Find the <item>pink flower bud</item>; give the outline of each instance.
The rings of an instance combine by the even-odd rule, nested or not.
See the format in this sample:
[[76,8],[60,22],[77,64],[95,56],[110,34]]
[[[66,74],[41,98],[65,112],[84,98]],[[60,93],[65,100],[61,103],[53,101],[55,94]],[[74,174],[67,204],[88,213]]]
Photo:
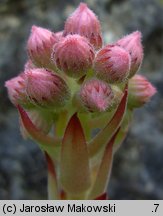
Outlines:
[[80,3],[79,7],[75,10],[73,14],[67,19],[65,24],[64,31],[63,35],[65,36],[69,34],[79,34],[82,36],[86,37],[95,48],[98,49],[102,47],[102,43],[101,30],[100,23],[97,17],[92,10],[89,9],[85,3]]
[[137,108],[142,106],[150,100],[153,95],[158,91],[156,89],[144,76],[140,75],[134,75],[129,81],[129,100],[128,98],[129,107],[133,108]]
[[131,66],[130,70],[129,77],[132,77],[139,69],[141,65],[143,58],[143,49],[141,41],[142,36],[141,33],[142,32],[136,31],[131,34],[128,35],[117,41],[116,45],[118,45],[123,48],[130,53],[131,59]]
[[114,96],[110,86],[106,83],[100,80],[94,79],[90,80],[89,79],[86,83],[85,82],[81,88],[79,95],[81,102],[88,111],[93,112],[103,112],[107,110],[111,104],[111,102]]
[[67,85],[63,79],[58,75],[47,70],[38,68],[39,69],[32,69],[26,72],[27,79],[26,84],[26,92],[32,103],[38,106],[45,108],[53,108],[55,109],[63,107],[69,98],[70,94],[69,93],[69,89]]
[[131,61],[129,53],[122,48],[118,46],[113,45],[109,45],[107,46],[106,46],[97,53],[94,63],[94,67],[97,77],[99,77],[101,79],[111,83],[119,83],[125,81],[128,76],[130,68],[130,63]]
[[23,73],[18,76],[11,79],[5,82],[5,87],[7,87],[9,97],[12,103],[16,106],[19,104],[20,104],[26,107],[30,107],[31,105],[30,101],[28,99],[25,89],[25,73],[24,75]]
[[52,54],[52,58],[55,62],[58,68],[63,71],[69,76],[76,78],[80,78],[82,76],[86,74],[86,73],[92,66],[93,61],[94,57],[94,50],[87,40],[87,39],[81,36],[76,34],[73,35],[69,35],[66,37],[62,39],[54,46],[54,50]]
[[39,67],[43,67],[47,68],[54,69],[54,65],[51,60],[51,54],[53,45],[58,41],[57,35],[56,37],[55,34],[48,30],[47,29],[35,26],[32,26],[31,34],[28,40],[27,45],[27,49],[30,57],[32,61],[35,65]]

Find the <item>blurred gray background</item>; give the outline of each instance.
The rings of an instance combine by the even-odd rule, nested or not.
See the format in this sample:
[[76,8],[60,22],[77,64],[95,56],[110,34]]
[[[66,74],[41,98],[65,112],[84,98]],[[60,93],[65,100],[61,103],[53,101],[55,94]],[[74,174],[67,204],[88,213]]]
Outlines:
[[[151,102],[142,109],[135,111],[133,122],[127,138],[118,152],[115,156],[111,180],[109,186],[109,195],[111,199],[163,199],[163,0],[87,0],[89,7],[94,10],[100,19],[105,40],[108,43],[114,41],[126,34],[139,29],[143,35],[143,43],[145,56],[141,71],[157,88],[158,92]],[[44,158],[37,145],[33,142],[28,140],[24,141],[21,136],[19,131],[18,116],[16,109],[12,106],[8,99],[6,90],[3,83],[8,79],[15,76],[23,70],[23,66],[26,60],[26,41],[29,35],[31,26],[34,24],[39,26],[46,27],[54,31],[62,30],[66,17],[73,11],[80,1],[68,0],[0,0],[0,199],[46,199],[46,186],[47,182],[46,177],[46,166]]]

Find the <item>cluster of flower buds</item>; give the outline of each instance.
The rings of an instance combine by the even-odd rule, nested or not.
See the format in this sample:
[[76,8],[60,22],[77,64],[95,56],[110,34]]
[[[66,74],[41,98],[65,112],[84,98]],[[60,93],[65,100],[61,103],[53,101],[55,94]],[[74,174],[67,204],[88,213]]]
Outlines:
[[[29,55],[29,59],[26,64],[24,73],[16,78],[6,82],[6,86],[8,89],[10,99],[15,104],[28,105],[32,104],[35,106],[43,108],[62,108],[67,102],[71,98],[70,94],[76,94],[81,103],[81,106],[85,106],[87,111],[95,112],[108,110],[113,103],[112,99],[116,97],[112,90],[112,84],[116,85],[122,83],[126,83],[139,70],[143,57],[143,50],[141,42],[141,33],[138,31],[132,33],[124,37],[113,44],[111,44],[104,46],[102,42],[102,36],[100,23],[97,17],[92,10],[89,9],[85,3],[80,3],[79,7],[74,12],[70,17],[66,20],[64,30],[56,33],[54,33],[47,29],[35,26],[32,26],[31,34],[27,43],[27,50]],[[74,88],[75,82],[80,79],[82,80],[81,85],[81,88],[77,94],[73,90],[80,88]],[[70,87],[69,82],[70,78],[74,78],[74,83]]]
[[[108,140],[106,136],[110,135],[110,143],[113,143],[127,106],[125,107],[128,97],[128,108],[132,110],[145,104],[156,92],[156,90],[149,81],[140,75],[135,75],[138,71],[142,63],[143,57],[142,36],[140,32],[136,31],[126,36],[111,44],[103,45],[101,27],[97,16],[89,9],[85,3],[81,3],[78,7],[66,21],[63,31],[55,33],[47,29],[35,26],[32,26],[31,32],[27,44],[28,59],[24,68],[24,72],[12,79],[7,81],[5,85],[8,90],[8,94],[11,101],[19,110],[21,114],[21,129],[24,136],[30,135],[42,142],[40,143],[48,142],[49,146],[54,144],[47,134],[51,128],[53,123],[56,122],[58,131],[63,131],[64,125],[69,124],[63,139],[63,149],[67,148],[70,155],[63,150],[64,154],[63,159],[69,158],[73,161],[71,165],[75,168],[78,163],[78,156],[74,156],[72,152],[78,150],[71,145],[67,146],[66,142],[77,140],[69,134],[74,133],[80,137],[79,144],[84,143],[84,147],[79,146],[79,155],[83,150],[83,155],[89,154],[94,156],[102,141],[107,144]],[[78,118],[74,115],[68,124],[68,119],[76,112],[80,115],[85,115],[83,123],[86,122],[87,116],[91,117],[98,116],[98,121],[102,115],[102,121],[107,123],[105,117],[110,111],[114,111],[115,115],[101,133],[94,140],[88,151],[82,129]],[[62,173],[63,188],[70,188],[75,193],[72,187],[66,182],[74,182],[70,177],[72,169],[66,165],[70,162],[61,161],[63,169],[69,169],[68,174]],[[87,122],[85,126],[89,130],[97,125],[94,123]],[[75,133],[75,127],[70,124],[75,124],[79,131]],[[89,193],[99,195],[100,192],[93,191]],[[65,117],[61,118],[66,112],[70,113]],[[88,156],[83,163],[87,164]],[[87,166],[87,174],[89,171],[89,166]],[[76,174],[76,178],[81,175]],[[74,185],[78,183],[77,179]],[[88,185],[83,187],[87,188]],[[85,159],[81,158],[81,161]]]

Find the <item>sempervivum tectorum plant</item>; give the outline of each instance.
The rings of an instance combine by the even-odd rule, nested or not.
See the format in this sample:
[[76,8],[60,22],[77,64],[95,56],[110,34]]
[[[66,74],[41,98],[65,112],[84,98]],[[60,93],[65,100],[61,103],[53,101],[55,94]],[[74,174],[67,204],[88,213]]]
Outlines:
[[66,21],[63,31],[54,33],[44,28],[33,26],[27,44],[27,49],[29,56],[24,68],[24,72],[16,77],[5,82],[10,100],[18,109],[20,116],[20,127],[22,134],[25,138],[31,138],[37,142],[44,153],[47,162],[48,176],[48,199],[107,199],[106,190],[108,183],[114,154],[117,150],[126,136],[134,109],[140,107],[149,101],[156,91],[152,84],[143,76],[134,74],[140,69],[143,58],[143,50],[141,40],[142,37],[139,31],[134,32],[111,44],[107,44],[102,47],[102,38],[100,22],[92,10],[89,9],[85,3],[81,3],[79,6]]

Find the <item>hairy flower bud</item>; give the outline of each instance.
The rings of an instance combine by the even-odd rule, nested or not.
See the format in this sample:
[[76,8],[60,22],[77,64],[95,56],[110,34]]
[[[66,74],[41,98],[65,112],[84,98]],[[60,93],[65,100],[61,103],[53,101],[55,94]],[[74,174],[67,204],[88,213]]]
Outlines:
[[156,89],[144,76],[140,75],[136,75],[132,77],[129,82],[129,96],[128,103],[130,108],[138,108],[142,106],[150,100],[153,95],[157,92]]
[[65,36],[69,34],[79,34],[87,38],[93,46],[97,49],[101,48],[102,46],[101,30],[100,23],[97,17],[92,10],[89,9],[85,3],[80,3],[79,7],[75,10],[73,14],[67,19],[65,24],[64,31],[63,35]]
[[32,103],[38,106],[45,108],[52,108],[56,109],[64,106],[70,96],[69,89],[65,81],[58,75],[47,70],[38,68],[40,69],[32,69],[28,71],[26,71],[26,78],[27,76],[26,85],[26,92]]
[[89,43],[86,38],[76,34],[73,35],[69,35],[66,37],[62,39],[54,46],[54,50],[52,54],[52,58],[59,69],[63,71],[69,76],[76,78],[80,78],[82,76],[86,74],[86,73],[92,66],[93,61],[94,57],[94,51],[93,47]]
[[94,63],[94,67],[97,77],[107,82],[114,83],[119,83],[125,81],[128,76],[130,68],[130,65],[131,61],[129,53],[122,48],[118,46],[112,45],[107,45],[97,53]]
[[51,54],[53,45],[57,42],[58,42],[58,38],[55,34],[48,30],[47,29],[35,26],[32,26],[31,34],[28,40],[27,45],[27,49],[29,56],[34,64],[39,67],[43,67],[47,68],[54,69],[54,65],[52,61],[51,60]]
[[100,80],[94,79],[93,79],[85,82],[81,88],[79,95],[79,99],[83,105],[88,111],[93,112],[103,112],[107,110],[111,104],[113,97],[114,97],[113,94],[111,87],[106,83]]
[[143,49],[141,41],[142,36],[141,33],[142,32],[136,31],[124,37],[116,42],[116,45],[118,45],[123,48],[130,53],[131,59],[131,66],[130,70],[129,77],[132,77],[139,69],[141,65],[143,58]]
[[23,73],[18,76],[11,79],[5,82],[5,87],[7,87],[9,97],[12,103],[16,106],[19,104],[20,104],[26,107],[31,107],[31,104],[27,96],[25,89],[25,73],[24,75]]

